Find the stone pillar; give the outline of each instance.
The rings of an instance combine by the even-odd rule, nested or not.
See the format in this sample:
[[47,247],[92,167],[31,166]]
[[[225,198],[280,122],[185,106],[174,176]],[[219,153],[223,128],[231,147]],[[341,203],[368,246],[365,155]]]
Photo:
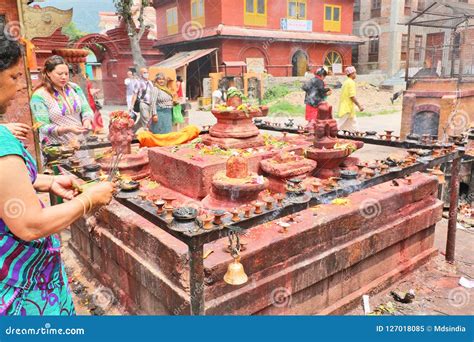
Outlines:
[[402,116],[401,127],[401,131],[400,135],[402,140],[406,138],[410,134],[412,130],[412,120],[415,113],[414,112],[416,104],[416,95],[411,93],[405,93],[403,99]]
[[402,1],[396,0],[391,0],[390,21],[390,27],[389,29],[390,33],[388,38],[390,43],[388,44],[390,52],[387,56],[388,61],[387,72],[388,76],[390,77],[399,71],[400,67],[400,53],[399,48],[401,40],[400,35],[400,28],[399,24],[401,16],[401,5]]

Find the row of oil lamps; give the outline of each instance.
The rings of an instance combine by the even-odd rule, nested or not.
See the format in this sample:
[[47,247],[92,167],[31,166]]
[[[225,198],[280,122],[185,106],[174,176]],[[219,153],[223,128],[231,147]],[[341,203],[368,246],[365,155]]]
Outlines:
[[[288,196],[303,195],[308,190],[312,193],[320,193],[321,190],[328,191],[334,190],[338,187],[340,178],[336,177],[323,180],[315,178],[309,182],[309,190],[302,186],[302,180],[298,179],[291,179],[287,181],[286,194],[278,193],[271,196],[269,195],[263,198],[237,208],[232,209],[229,213],[223,210],[216,210],[211,213],[204,213],[198,217],[203,229],[210,230],[223,224],[223,218],[230,213],[232,222],[238,222],[244,219],[250,218],[254,215],[258,215],[263,214],[264,210],[269,211],[279,207],[283,207],[285,198]],[[356,165],[360,169],[357,173],[359,179],[369,179],[379,174],[384,174],[390,171],[390,166],[383,162],[379,161],[371,164],[367,163]],[[158,199],[152,199],[152,201],[157,208],[157,214],[169,221],[173,221],[173,212],[176,208],[172,205],[176,198],[172,196],[164,196]],[[410,155],[400,162],[400,167],[407,167],[412,165],[417,162],[417,152],[413,150],[409,150]],[[445,181],[444,173],[438,168],[427,170],[433,175],[437,176],[442,185]],[[433,158],[439,156],[447,152],[442,150],[434,150],[431,154]],[[142,200],[148,200],[146,193],[141,193]]]
[[[262,214],[264,210],[269,211],[273,210],[276,207],[283,207],[286,195],[279,193],[272,196],[268,196],[261,200],[257,200],[250,203],[239,208],[235,208],[229,213],[232,215],[231,220],[233,222],[237,222],[241,221],[243,213],[243,218],[250,218],[254,215]],[[152,200],[157,209],[157,214],[164,217],[165,219],[169,221],[173,220],[173,212],[176,208],[172,204],[177,198],[167,195],[157,199]],[[223,210],[214,210],[213,214],[205,213],[197,218],[202,222],[202,227],[206,230],[210,230],[217,226],[221,226],[223,223],[223,219],[228,213]],[[149,200],[146,193],[140,193],[139,195],[143,201]]]

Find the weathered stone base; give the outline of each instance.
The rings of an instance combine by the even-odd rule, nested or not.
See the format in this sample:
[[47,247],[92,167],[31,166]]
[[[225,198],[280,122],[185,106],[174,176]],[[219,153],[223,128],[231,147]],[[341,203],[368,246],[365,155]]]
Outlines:
[[240,139],[238,138],[224,138],[214,137],[210,135],[204,135],[202,138],[203,143],[210,146],[215,145],[227,149],[242,149],[264,147],[264,140],[262,136],[258,135],[253,137]]
[[[219,171],[225,170],[228,156],[214,155],[200,155],[196,158],[191,158],[188,156],[197,154],[196,150],[191,148],[181,148],[178,152],[173,152],[172,148],[161,147],[149,149],[149,154],[151,173],[151,178],[168,188],[176,190],[189,197],[200,200],[206,197],[210,193],[212,180],[213,176]],[[268,151],[263,148],[261,152],[254,152],[249,159],[249,172],[260,173],[260,162],[261,160],[270,158],[283,150],[272,150]],[[306,145],[291,145],[282,151],[294,151],[302,153]]]
[[[386,183],[349,196],[350,204],[343,206],[328,204],[303,211],[286,234],[279,233],[279,226],[271,223],[253,228],[247,235],[248,244],[241,261],[249,277],[249,282],[241,286],[229,286],[222,279],[232,257],[223,251],[228,242],[225,238],[204,246],[204,251],[214,251],[204,262],[207,283],[204,287],[206,315],[241,314],[340,314],[349,309],[353,303],[359,303],[361,295],[376,292],[395,281],[427,260],[436,252],[433,248],[435,225],[441,218],[443,204],[437,198],[437,179],[417,173],[412,178],[411,186],[401,180],[398,188]],[[88,233],[89,224],[82,220],[72,226],[72,246],[91,271],[107,286],[115,290],[120,301],[133,313],[146,314],[189,314],[189,275],[187,247],[115,201],[108,209],[101,212],[94,233]]]
[[[150,175],[150,168],[149,164],[148,155],[145,151],[140,153],[124,155],[118,166],[118,170],[122,176],[130,177],[131,179],[136,180],[144,179]],[[103,171],[108,172],[110,171],[110,167],[112,162],[112,158],[106,158],[100,162]]]

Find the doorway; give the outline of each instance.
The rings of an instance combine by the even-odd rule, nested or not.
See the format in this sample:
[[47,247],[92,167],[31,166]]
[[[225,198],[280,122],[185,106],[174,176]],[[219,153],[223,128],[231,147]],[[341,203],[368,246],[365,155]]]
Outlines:
[[300,50],[299,50],[297,51],[296,51],[292,58],[292,76],[296,77],[299,76],[304,76],[308,68],[308,57],[304,51]]

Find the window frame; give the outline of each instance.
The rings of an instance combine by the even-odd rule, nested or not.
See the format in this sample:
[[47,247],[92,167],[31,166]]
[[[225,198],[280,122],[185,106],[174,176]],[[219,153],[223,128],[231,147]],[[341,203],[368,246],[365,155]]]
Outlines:
[[423,42],[424,36],[422,35],[415,35],[415,43],[414,60],[420,62],[421,60],[421,58],[423,46]]
[[[190,2],[191,20],[200,23],[203,27],[205,24],[205,0],[191,0]],[[193,13],[193,7],[194,3],[196,6],[196,14]],[[202,4],[202,6],[199,5]]]
[[353,12],[353,21],[360,21],[361,19],[361,2],[360,0],[356,0],[354,1]]
[[426,7],[426,1],[424,0],[418,0],[417,6],[417,10],[420,11],[424,11]]
[[[287,18],[292,19],[302,20],[306,20],[307,18],[308,7],[307,6],[307,0],[288,0],[287,3]],[[291,16],[290,13],[290,3],[295,3],[296,5],[296,16]],[[305,10],[304,16],[301,16],[300,9],[299,5],[301,4],[304,4]]]
[[[342,5],[324,4],[323,19],[323,30],[326,32],[341,32],[342,26]],[[335,22],[334,17],[335,9],[339,9],[339,20]],[[331,10],[331,20],[327,20],[326,13],[327,15],[327,9],[330,8]]]
[[[177,6],[166,9],[166,24],[168,36],[169,35],[177,34],[179,30],[178,23],[178,14],[177,16],[178,11]],[[175,22],[170,23],[169,18],[170,20],[170,14],[175,20]]]
[[412,7],[413,5],[412,0],[404,0],[404,15],[407,16],[411,16],[412,12]]
[[[378,36],[374,37],[371,37],[369,41],[368,61],[370,63],[377,63],[379,62],[380,48],[380,37]],[[371,51],[374,50],[372,45],[376,45],[377,47],[376,51]]]
[[[327,61],[330,55],[337,55],[338,59],[339,57],[340,63],[343,67],[344,65],[344,60],[343,56],[339,51],[335,50],[329,50],[324,57],[323,61],[323,65],[331,72],[333,72],[333,66],[335,63],[330,64],[326,64]],[[334,60],[333,61],[334,63]]]
[[[253,26],[267,26],[267,22],[268,8],[267,0],[263,0],[264,2],[264,13],[258,13],[258,2],[259,0],[245,0],[244,3],[244,25]],[[247,3],[248,1],[252,1],[253,5],[254,12],[248,12],[247,9]]]
[[406,62],[408,58],[409,52],[409,47],[408,34],[402,34],[401,41],[401,54],[400,59],[401,57],[401,61]]
[[[377,18],[381,17],[381,14],[382,0],[371,0],[371,18]],[[378,5],[376,8],[373,4]]]

